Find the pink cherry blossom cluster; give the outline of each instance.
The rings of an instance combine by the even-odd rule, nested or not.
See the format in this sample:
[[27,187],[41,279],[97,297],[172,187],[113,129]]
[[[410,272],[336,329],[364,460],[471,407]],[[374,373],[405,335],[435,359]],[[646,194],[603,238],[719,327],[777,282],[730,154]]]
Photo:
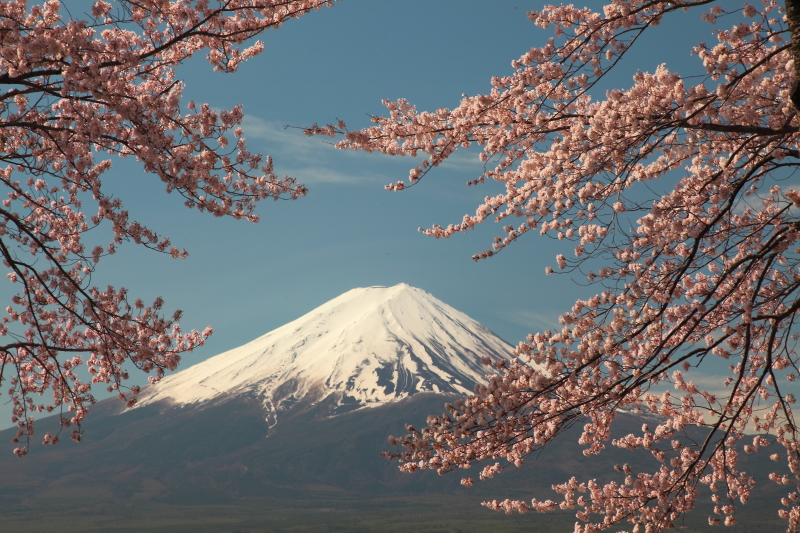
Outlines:
[[[244,48],[246,42],[261,32],[331,3],[327,0],[158,0],[94,2],[88,21],[64,16],[61,2],[53,0],[29,7],[25,0],[0,1],[0,82],[6,89],[0,97],[0,182],[6,191],[0,206],[0,253],[10,281],[17,286],[0,324],[0,383],[13,402],[20,446],[14,452],[25,455],[34,432],[34,413],[62,411],[62,427],[72,427],[72,439],[80,440],[80,424],[94,400],[90,385],[101,382],[132,406],[139,388],[124,386],[126,363],[153,375],[154,382],[178,365],[180,354],[201,345],[212,330],[183,332],[178,325],[181,312],[165,317],[160,298],[148,306],[122,288],[92,286],[91,276],[101,258],[126,241],[182,258],[188,254],[157,233],[130,218],[121,201],[103,192],[102,176],[112,165],[102,154],[133,157],[165,184],[167,193],[178,192],[189,208],[256,222],[255,204],[262,199],[297,199],[307,191],[292,178],[276,176],[271,159],[248,151],[240,124],[243,116],[241,106],[222,112],[191,102],[181,110],[182,83],[175,78],[175,66],[204,49],[213,68],[233,73],[241,62],[263,51],[261,41]],[[113,241],[104,246],[87,244],[86,232],[105,223],[113,229]],[[43,444],[57,444],[59,435],[44,435]],[[80,379],[78,369],[87,367],[89,379]]]
[[[757,6],[723,0],[614,0],[598,11],[551,5],[528,15],[537,26],[554,29],[554,37],[513,62],[514,74],[493,78],[490,93],[465,97],[456,108],[421,113],[407,101],[385,102],[389,113],[364,130],[349,132],[344,124],[308,128],[307,133],[342,137],[337,147],[426,158],[405,180],[386,186],[395,191],[414,184],[458,150],[478,145],[487,170],[467,185],[498,181],[505,191],[488,198],[458,223],[423,230],[428,235],[447,238],[490,219],[506,224],[490,249],[475,255],[475,260],[491,257],[532,230],[573,243],[574,258],[559,254],[545,273],[560,271],[583,275],[598,291],[560,317],[561,329],[533,334],[517,346],[515,362],[496,361],[488,385],[477,385],[474,395],[447,406],[447,414],[429,417],[427,427],[389,441],[402,449],[386,454],[401,461],[403,470],[433,469],[442,473],[486,462],[479,479],[491,478],[508,465],[518,466],[575,424],[584,424],[580,440],[588,457],[609,446],[648,453],[654,458],[653,471],[637,472],[622,464],[612,482],[571,480],[553,487],[561,501],[485,501],[489,508],[506,511],[576,509],[576,532],[595,532],[628,521],[634,532],[662,531],[695,505],[698,483],[710,488],[715,507],[708,523],[734,525],[736,504],[748,501],[755,477],[739,468],[741,454],[781,448],[771,480],[791,487],[780,513],[791,531],[800,531],[800,453],[791,382],[799,375],[796,320],[800,302],[800,205],[790,177],[800,163],[798,114],[791,99],[796,70],[789,34],[800,36],[800,14],[787,16],[782,2],[764,0]],[[680,10],[699,11],[708,23],[733,25],[708,33],[714,44],[699,43],[694,49],[701,76],[684,77],[662,65],[635,74],[631,87],[599,93],[597,82],[608,77],[640,35]],[[660,423],[612,440],[611,426],[620,411],[653,414]],[[718,357],[730,362],[729,374],[714,388],[701,387],[695,376]],[[686,437],[687,428],[705,430],[699,443]]]

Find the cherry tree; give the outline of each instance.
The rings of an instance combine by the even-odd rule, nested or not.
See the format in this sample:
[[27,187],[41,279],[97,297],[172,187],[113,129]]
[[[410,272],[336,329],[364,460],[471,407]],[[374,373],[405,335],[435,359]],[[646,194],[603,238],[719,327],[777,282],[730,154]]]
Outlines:
[[[126,363],[151,374],[152,383],[177,366],[182,353],[202,345],[212,330],[182,332],[179,325],[180,311],[166,315],[160,297],[148,306],[122,288],[93,286],[91,277],[101,259],[128,241],[179,259],[187,256],[167,238],[131,219],[121,200],[104,192],[102,176],[112,165],[106,154],[137,159],[147,173],[163,181],[167,192],[181,194],[187,207],[257,223],[254,205],[262,199],[297,199],[307,191],[292,178],[276,176],[271,159],[248,151],[239,125],[244,115],[240,106],[224,112],[190,102],[182,109],[183,84],[175,76],[175,66],[204,49],[213,69],[233,73],[241,63],[263,51],[263,42],[244,43],[263,31],[331,3],[327,0],[122,0],[113,5],[102,0],[85,3],[83,19],[71,15],[77,4],[52,0],[28,7],[26,0],[0,1],[0,83],[6,87],[0,98],[0,183],[5,191],[0,210],[0,254],[15,290],[0,324],[0,384],[13,402],[13,420],[18,426],[16,454],[25,455],[34,432],[34,413],[61,411],[61,427],[72,426],[71,438],[81,440],[81,424],[92,402],[91,384],[100,382],[132,406],[139,387],[125,387]],[[113,231],[112,242],[90,241],[88,231],[103,225]],[[57,444],[60,432],[43,436],[44,444]]]
[[[489,478],[552,443],[573,423],[585,424],[579,441],[588,457],[609,446],[652,453],[655,471],[637,471],[627,464],[619,465],[616,481],[571,479],[554,486],[559,500],[491,501],[484,506],[505,511],[576,509],[576,532],[592,532],[627,523],[633,532],[663,531],[694,506],[701,484],[709,488],[714,505],[709,524],[736,524],[736,504],[746,502],[755,484],[754,473],[741,470],[740,453],[767,453],[777,463],[768,478],[788,488],[779,512],[792,532],[800,529],[800,451],[791,384],[799,374],[797,315],[800,304],[800,183],[794,173],[800,162],[799,121],[800,37],[799,8],[791,1],[762,0],[759,6],[725,0],[613,0],[598,10],[550,5],[528,15],[537,26],[554,31],[544,46],[532,48],[512,63],[513,74],[493,77],[489,93],[464,97],[456,108],[421,112],[406,100],[384,101],[389,115],[372,117],[371,127],[350,132],[344,123],[308,128],[307,133],[342,137],[337,147],[422,158],[406,180],[386,186],[395,192],[415,184],[459,150],[477,147],[485,171],[467,184],[501,183],[504,191],[484,198],[475,213],[445,227],[433,226],[423,233],[445,239],[490,220],[503,224],[503,233],[474,260],[487,259],[534,233],[570,243],[570,253],[558,254],[546,273],[570,273],[597,289],[560,316],[561,330],[533,333],[517,346],[515,361],[483,361],[494,366],[488,385],[477,385],[475,394],[447,406],[447,413],[429,418],[426,427],[390,440],[405,472],[428,468],[443,473],[484,463],[479,479]],[[610,78],[643,33],[683,11],[695,12],[711,25],[692,50],[700,76],[683,76],[664,65],[641,65],[632,82]],[[660,420],[624,437],[611,439],[611,427],[620,411],[654,414]],[[719,358],[729,363],[729,375],[707,391],[693,380]],[[686,427],[704,427],[706,438],[696,442],[680,438]]]

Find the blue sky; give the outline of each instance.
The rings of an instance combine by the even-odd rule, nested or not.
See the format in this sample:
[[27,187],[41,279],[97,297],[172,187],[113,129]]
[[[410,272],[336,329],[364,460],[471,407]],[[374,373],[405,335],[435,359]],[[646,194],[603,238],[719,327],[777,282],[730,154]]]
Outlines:
[[[385,192],[383,185],[406,177],[411,159],[336,150],[321,138],[307,138],[298,130],[284,128],[345,120],[351,128],[368,124],[368,114],[383,114],[382,99],[406,98],[421,109],[456,106],[462,95],[488,92],[491,76],[511,73],[510,62],[551,35],[529,22],[524,13],[542,7],[542,1],[480,0],[344,0],[330,9],[324,9],[261,35],[266,51],[230,75],[214,72],[201,56],[182,66],[177,73],[186,83],[185,97],[223,110],[241,102],[246,116],[244,127],[250,151],[272,155],[277,173],[292,175],[310,188],[308,196],[293,202],[263,202],[258,209],[260,224],[219,219],[184,208],[179,195],[167,195],[156,177],[144,174],[134,161],[115,160],[105,183],[122,200],[133,218],[172,238],[173,244],[190,252],[188,259],[178,261],[131,244],[100,262],[94,281],[99,285],[124,286],[147,302],[162,295],[166,310],[183,309],[183,329],[213,327],[215,331],[206,346],[184,357],[183,368],[245,343],[296,318],[353,287],[406,283],[420,288],[478,320],[514,345],[529,333],[557,326],[557,316],[571,307],[576,298],[595,293],[567,276],[544,276],[556,253],[572,254],[571,246],[532,233],[494,258],[474,263],[471,254],[487,249],[501,228],[492,224],[443,241],[423,236],[416,228],[459,221],[466,212],[472,214],[483,197],[501,190],[496,183],[467,188],[464,183],[481,175],[477,152],[462,154],[429,174],[419,185],[399,193]],[[691,46],[703,40],[712,41],[711,28],[694,12],[687,21],[660,27],[619,69],[606,88],[629,86],[636,68],[652,72],[661,61],[679,70],[700,64],[688,55]],[[146,375],[133,373],[130,384],[145,383]]]
[[397,194],[384,191],[383,185],[406,177],[411,159],[336,150],[322,138],[307,138],[300,130],[283,128],[344,120],[352,127],[368,124],[368,114],[382,114],[381,99],[406,97],[421,109],[457,105],[463,93],[473,94],[487,90],[491,76],[511,72],[510,61],[547,37],[524,16],[538,2],[374,1],[347,0],[261,35],[267,50],[233,75],[213,72],[201,56],[180,68],[179,75],[186,83],[185,97],[223,109],[242,103],[246,116],[244,127],[250,150],[272,155],[277,173],[292,175],[310,188],[308,196],[293,202],[263,202],[258,209],[260,224],[218,219],[183,208],[180,197],[164,195],[160,182],[139,172],[135,164],[115,162],[113,184],[134,218],[161,231],[191,254],[187,260],[176,260],[130,246],[100,263],[98,282],[125,286],[148,299],[163,295],[167,308],[183,308],[185,327],[213,326],[215,331],[207,346],[184,359],[187,365],[239,345],[289,321],[353,287],[407,283],[422,288],[487,325],[513,344],[534,329],[557,324],[553,306],[564,309],[578,293],[569,279],[544,278],[544,268],[557,252],[546,240],[533,239],[510,248],[491,260],[474,263],[470,255],[488,248],[499,228],[490,226],[443,241],[423,236],[416,228],[459,221],[464,213],[472,213],[484,195],[500,190],[494,183],[481,189],[465,187],[465,182],[478,176],[483,168],[476,155],[459,157],[430,174],[421,185]]

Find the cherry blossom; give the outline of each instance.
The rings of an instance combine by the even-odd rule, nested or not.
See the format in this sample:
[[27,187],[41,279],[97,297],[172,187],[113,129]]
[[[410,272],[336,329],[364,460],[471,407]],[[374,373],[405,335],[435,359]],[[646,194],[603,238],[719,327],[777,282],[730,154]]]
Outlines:
[[[128,374],[125,363],[150,374],[152,383],[177,366],[183,353],[201,345],[213,330],[183,332],[178,323],[182,313],[165,314],[161,298],[147,305],[120,287],[95,287],[90,279],[100,260],[128,241],[179,259],[187,256],[166,237],[130,218],[120,199],[104,193],[102,175],[112,167],[107,155],[135,158],[149,174],[159,177],[168,192],[180,194],[189,208],[256,223],[255,204],[264,199],[297,199],[307,191],[293,179],[275,175],[271,158],[248,152],[241,128],[242,107],[218,112],[206,104],[182,103],[183,83],[175,77],[175,66],[202,50],[214,69],[234,73],[241,62],[263,51],[263,43],[250,41],[261,32],[332,3],[328,0],[188,0],[94,1],[85,21],[70,17],[58,0],[28,6],[25,0],[0,1],[0,83],[6,87],[0,99],[0,182],[6,191],[0,206],[0,251],[9,282],[16,287],[0,323],[0,384],[13,402],[13,420],[18,426],[16,454],[25,456],[34,433],[34,414],[62,412],[62,427],[71,427],[71,438],[81,440],[81,422],[94,400],[92,384],[101,383],[132,406],[139,388],[123,386]],[[113,241],[102,245],[88,244],[86,232],[103,224],[113,229]],[[46,434],[43,444],[57,444],[59,435]]]
[[[389,440],[400,449],[386,454],[400,460],[403,471],[430,469],[445,473],[483,463],[479,476],[464,479],[464,486],[492,477],[552,444],[573,424],[583,425],[580,443],[589,457],[611,446],[650,453],[656,466],[648,472],[620,464],[612,482],[573,478],[555,486],[556,500],[490,501],[483,505],[506,512],[576,510],[576,532],[593,532],[628,523],[632,532],[662,531],[695,506],[699,484],[709,487],[715,507],[708,523],[734,525],[737,506],[748,501],[756,479],[740,467],[741,454],[768,453],[777,461],[769,479],[788,488],[780,512],[790,531],[800,531],[800,452],[791,383],[799,373],[796,318],[800,303],[800,195],[794,172],[800,162],[797,109],[800,99],[800,14],[774,0],[764,0],[755,5],[727,0],[613,0],[598,9],[550,5],[528,15],[535,25],[554,33],[544,46],[534,47],[512,63],[514,74],[494,77],[488,93],[464,97],[456,108],[419,111],[407,100],[384,101],[388,115],[372,117],[373,126],[350,132],[344,123],[307,128],[308,135],[340,136],[338,148],[424,158],[405,179],[386,186],[395,192],[415,185],[458,150],[477,147],[486,170],[467,185],[501,183],[503,192],[485,197],[474,213],[448,226],[432,226],[423,233],[445,239],[494,219],[504,230],[475,260],[487,259],[536,232],[574,246],[558,255],[545,274],[566,273],[585,281],[596,291],[560,316],[561,330],[533,333],[516,348],[517,360],[493,362],[488,385],[477,385],[475,394],[447,406],[447,413],[429,418],[426,427]],[[609,85],[618,63],[645,31],[685,10],[708,22],[708,35],[699,35],[693,53],[700,76],[683,76],[665,65],[642,65],[631,81],[613,80],[619,88],[600,92],[598,82]],[[612,439],[611,426],[622,411],[653,415],[660,421],[624,437]],[[714,388],[699,386],[701,373],[718,358],[729,362],[729,374]],[[684,437],[686,429],[700,427],[708,435],[697,443]]]

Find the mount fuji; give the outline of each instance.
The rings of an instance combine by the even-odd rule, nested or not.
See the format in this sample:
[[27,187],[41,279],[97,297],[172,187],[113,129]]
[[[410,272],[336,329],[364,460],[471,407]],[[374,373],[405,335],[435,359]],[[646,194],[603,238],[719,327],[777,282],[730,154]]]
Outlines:
[[[422,290],[404,285],[353,289],[301,317],[242,346],[185,369],[143,389],[135,406],[127,409],[114,397],[93,405],[84,423],[83,442],[33,448],[22,460],[10,452],[15,429],[1,431],[0,454],[0,529],[22,533],[49,531],[111,533],[222,532],[372,532],[441,531],[508,532],[573,530],[575,512],[507,516],[479,507],[480,500],[553,496],[550,487],[580,473],[581,478],[607,479],[617,463],[657,469],[649,452],[635,456],[611,446],[599,456],[583,457],[579,423],[528,464],[470,488],[460,486],[460,474],[441,476],[432,471],[403,474],[380,454],[388,450],[387,435],[403,435],[405,424],[424,425],[428,415],[442,413],[444,403],[469,393],[491,371],[480,358],[511,358],[512,347],[480,324]],[[771,493],[751,498],[753,528],[737,531],[777,531],[777,513],[764,502],[776,502]],[[617,417],[616,431],[620,437],[641,428],[642,419],[624,412]],[[59,431],[58,416],[37,420],[37,432]],[[769,472],[769,464],[750,464],[746,471]],[[748,520],[743,512],[736,511],[741,524]]]
[[469,394],[476,383],[485,381],[486,368],[481,362],[482,358],[511,358],[512,347],[481,324],[422,290],[403,284],[390,287],[373,287],[352,289],[301,317],[240,347],[218,355],[164,379],[160,383],[146,388],[134,409],[154,404],[184,407],[218,404],[241,396],[254,397],[261,405],[271,426],[276,423],[280,412],[299,406],[318,406],[328,416],[402,400],[418,393]]

